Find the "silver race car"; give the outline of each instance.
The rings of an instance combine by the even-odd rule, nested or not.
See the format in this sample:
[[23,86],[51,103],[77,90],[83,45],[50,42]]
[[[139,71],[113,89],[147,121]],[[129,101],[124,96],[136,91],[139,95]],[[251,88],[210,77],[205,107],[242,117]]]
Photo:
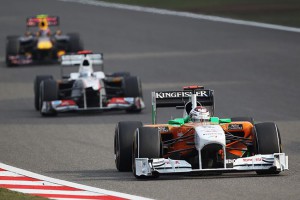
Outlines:
[[[111,74],[106,74],[102,71],[94,71],[93,65],[98,65],[103,66],[103,54],[93,54],[89,51],[82,51],[75,55],[62,55],[62,66],[61,70],[62,78],[61,80],[54,80],[51,75],[41,75],[36,77],[34,83],[35,105],[36,110],[39,110],[42,116],[54,116],[58,113],[62,112],[81,111],[97,111],[120,110],[125,110],[128,112],[132,112],[139,113],[145,106],[142,97],[142,88],[140,79],[136,76],[131,76],[129,72],[119,72]],[[79,65],[79,71],[71,73],[67,76],[64,75],[64,67],[70,65]]]

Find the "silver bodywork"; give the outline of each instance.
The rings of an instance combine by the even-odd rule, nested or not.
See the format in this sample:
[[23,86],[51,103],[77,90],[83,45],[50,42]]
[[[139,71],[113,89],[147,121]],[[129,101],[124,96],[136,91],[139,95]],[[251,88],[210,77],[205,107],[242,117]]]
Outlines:
[[[48,113],[58,112],[81,111],[89,111],[116,110],[121,110],[133,108],[144,109],[145,105],[141,97],[118,97],[119,101],[113,102],[103,107],[103,103],[106,99],[106,93],[105,86],[103,81],[106,77],[104,71],[94,71],[93,65],[103,65],[103,54],[80,54],[78,55],[63,55],[61,65],[62,65],[61,72],[62,77],[63,75],[63,66],[79,65],[78,72],[70,73],[68,80],[70,81],[74,81],[71,93],[71,99],[83,97],[83,107],[80,107],[68,100],[60,100],[46,101],[42,102],[41,113],[47,114]],[[95,92],[99,97],[99,106],[95,107],[87,106],[87,95],[86,93],[89,88]]]

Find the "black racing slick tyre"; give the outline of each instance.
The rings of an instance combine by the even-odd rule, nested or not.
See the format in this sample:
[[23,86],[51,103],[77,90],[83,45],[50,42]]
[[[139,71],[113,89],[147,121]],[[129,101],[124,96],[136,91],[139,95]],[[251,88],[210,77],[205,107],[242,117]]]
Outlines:
[[127,97],[142,97],[142,87],[141,82],[139,78],[139,77],[134,76],[130,76],[128,77],[124,77],[123,85],[124,91],[124,96]]
[[[136,176],[135,165],[135,158],[160,158],[161,156],[161,136],[158,130],[158,128],[146,127],[141,127],[136,130],[134,134],[133,150],[132,153],[133,153],[132,158],[133,156],[132,163],[132,170],[135,177],[140,178],[145,178],[142,176]],[[158,175],[156,174],[155,174],[151,177],[155,177]]]
[[[142,87],[141,82],[139,78],[140,77],[132,76],[125,76],[123,80],[123,83],[124,97],[138,97],[142,98]],[[140,113],[142,109],[140,108],[131,108],[126,110],[127,113]]]
[[40,85],[42,81],[47,80],[53,80],[53,76],[49,75],[38,75],[40,76],[36,76],[34,83],[34,105],[36,110],[38,111],[40,109],[40,105],[39,101],[40,97]]
[[[41,82],[40,87],[40,112],[41,110],[43,101],[51,101],[58,100],[58,85],[56,81],[54,80],[45,80]],[[54,111],[49,111],[46,113],[41,112],[42,117],[43,116],[55,116],[57,113]]]
[[251,117],[235,117],[231,118],[232,123],[233,122],[240,121],[245,121],[250,122],[253,126],[254,124],[254,119]]
[[82,51],[83,49],[83,44],[78,33],[70,33],[66,35],[70,36],[69,37],[69,52],[75,52]]
[[18,37],[19,38],[18,36],[9,36],[7,37],[6,46],[6,64],[9,68],[10,67],[15,65],[9,60],[9,56],[15,56],[19,54],[20,44]]
[[114,144],[115,163],[117,170],[123,172],[132,170],[132,147],[133,143],[134,133],[136,129],[143,126],[142,122],[136,121],[122,121],[117,124],[115,129]]
[[[280,133],[278,128],[276,124],[272,122],[266,122],[262,123],[259,123],[254,125],[255,131],[255,139],[256,145],[255,143],[257,154],[266,154],[281,153],[282,151]],[[279,174],[280,172],[272,170],[261,170],[256,172],[258,173],[256,174]]]

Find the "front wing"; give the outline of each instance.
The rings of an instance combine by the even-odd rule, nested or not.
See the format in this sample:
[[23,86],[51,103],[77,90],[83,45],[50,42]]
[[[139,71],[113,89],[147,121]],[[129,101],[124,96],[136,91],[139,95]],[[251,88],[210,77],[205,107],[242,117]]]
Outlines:
[[28,65],[33,63],[33,60],[31,56],[21,55],[13,55],[15,56],[9,55],[7,58],[8,62],[12,65]]
[[44,101],[42,105],[41,112],[43,114],[62,113],[62,112],[83,111],[98,111],[117,110],[121,110],[140,109],[144,109],[145,105],[141,97],[118,97],[116,98],[112,98],[109,103],[105,106],[93,107],[79,107],[74,100],[60,100],[48,101]]
[[27,65],[44,64],[54,64],[59,62],[59,59],[48,59],[34,60],[31,55],[13,55],[15,56],[9,55],[7,58],[8,62],[12,65],[20,66],[21,65]]
[[272,154],[257,155],[249,157],[242,158],[238,158],[234,160],[227,160],[227,163],[232,162],[233,163],[232,167],[208,169],[192,169],[192,165],[184,160],[176,160],[160,158],[156,159],[142,158],[135,158],[135,174],[137,177],[144,176],[153,176],[159,174],[167,174],[190,173],[196,173],[203,174],[212,172],[216,172],[227,173],[252,171],[269,170],[274,170],[280,172],[288,169],[288,156],[285,155],[285,153],[276,153]]

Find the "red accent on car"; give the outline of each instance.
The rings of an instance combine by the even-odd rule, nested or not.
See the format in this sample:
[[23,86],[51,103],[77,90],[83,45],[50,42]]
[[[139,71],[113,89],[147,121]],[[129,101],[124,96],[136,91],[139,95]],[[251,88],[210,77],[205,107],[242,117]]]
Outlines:
[[94,53],[90,50],[84,50],[76,52],[81,55],[93,54]]
[[71,106],[76,105],[75,101],[71,100],[62,100],[61,104],[59,105],[62,106]]
[[186,90],[191,90],[200,89],[204,89],[204,86],[190,85],[192,86],[184,86],[183,89]]
[[123,97],[118,97],[110,99],[109,104],[127,104],[129,103],[125,101]]

